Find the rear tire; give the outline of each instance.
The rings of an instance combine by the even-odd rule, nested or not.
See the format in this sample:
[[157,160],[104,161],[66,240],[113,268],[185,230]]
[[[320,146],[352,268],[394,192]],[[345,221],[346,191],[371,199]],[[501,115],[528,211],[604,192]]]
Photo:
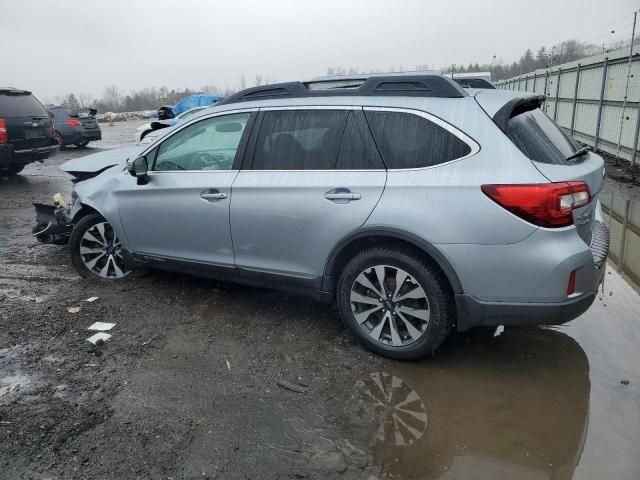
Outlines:
[[11,165],[6,173],[1,175],[0,176],[4,175],[9,176],[13,176],[17,174],[22,171],[25,167],[27,165],[21,164],[23,165]]
[[337,306],[341,317],[364,346],[378,354],[400,360],[416,359],[433,353],[446,338],[455,322],[455,310],[452,292],[446,278],[433,266],[420,256],[408,251],[381,247],[366,250],[358,254],[345,266],[337,284]]
[[83,140],[81,141],[74,144],[74,145],[79,148],[84,148],[88,145],[89,141],[87,140]]
[[144,271],[133,269],[125,264],[121,251],[120,241],[108,222],[100,214],[92,214],[84,217],[76,224],[70,236],[69,243],[72,264],[79,275],[84,278],[105,281],[123,280],[140,276]]
[[59,142],[59,146],[60,150],[64,150],[66,149],[66,145],[63,138],[59,133],[58,131],[57,133],[56,131]]

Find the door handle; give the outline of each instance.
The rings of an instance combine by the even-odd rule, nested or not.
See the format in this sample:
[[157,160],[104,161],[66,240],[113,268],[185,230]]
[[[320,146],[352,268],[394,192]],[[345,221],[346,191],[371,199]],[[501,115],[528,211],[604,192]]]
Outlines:
[[214,189],[203,191],[200,195],[201,198],[207,201],[212,202],[213,202],[228,198],[226,193],[219,192],[218,190]]
[[327,200],[333,201],[336,203],[347,203],[351,201],[361,199],[361,194],[352,192],[348,189],[342,188],[337,188],[332,190],[325,193],[324,196]]

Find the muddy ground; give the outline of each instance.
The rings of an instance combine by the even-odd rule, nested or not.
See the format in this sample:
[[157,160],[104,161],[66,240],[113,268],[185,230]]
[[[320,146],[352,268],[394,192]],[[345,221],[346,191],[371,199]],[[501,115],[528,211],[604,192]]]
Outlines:
[[[434,357],[407,364],[385,359],[363,350],[339,321],[333,309],[304,298],[162,272],[120,284],[99,284],[80,279],[71,268],[65,246],[39,246],[29,234],[33,221],[32,201],[48,202],[53,192],[70,193],[71,182],[55,167],[67,159],[130,142],[136,122],[103,127],[105,140],[86,150],[67,150],[42,164],[29,165],[20,176],[0,180],[0,479],[198,479],[314,479],[318,478],[373,479],[639,479],[640,473],[640,296],[623,278],[610,267],[601,296],[584,316],[559,329],[508,329],[496,337],[492,330],[453,335]],[[115,322],[111,339],[96,348],[87,342],[88,326],[97,321]],[[300,393],[277,385],[284,380],[302,387]]]

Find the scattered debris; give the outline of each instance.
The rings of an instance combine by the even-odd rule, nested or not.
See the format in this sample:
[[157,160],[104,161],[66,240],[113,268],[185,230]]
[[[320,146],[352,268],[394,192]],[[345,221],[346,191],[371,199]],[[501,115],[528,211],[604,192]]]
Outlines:
[[630,381],[626,379],[624,379],[620,381],[621,384],[627,386],[625,385],[629,385]]
[[113,335],[102,332],[100,332],[95,334],[88,338],[86,340],[95,345],[99,345],[103,343],[110,338]]
[[77,313],[82,309],[79,307],[68,307],[67,310],[68,312],[73,314]]
[[155,335],[153,336],[146,341],[142,343],[142,346],[145,346],[151,343],[157,336],[158,335]]
[[494,333],[494,337],[497,337],[501,335],[504,331],[504,327],[503,325],[499,325],[496,329]]
[[89,329],[87,330],[98,331],[108,331],[112,329],[116,324],[115,323],[103,322],[96,322],[87,328]]
[[93,296],[91,297],[87,299],[86,298],[86,302],[90,302],[89,303],[93,302],[99,298],[100,297]]
[[285,380],[278,380],[277,385],[281,387],[292,391],[298,393],[307,393],[308,391],[308,386],[306,385],[292,383]]
[[229,371],[231,370],[230,363],[227,359],[226,361],[226,365]]

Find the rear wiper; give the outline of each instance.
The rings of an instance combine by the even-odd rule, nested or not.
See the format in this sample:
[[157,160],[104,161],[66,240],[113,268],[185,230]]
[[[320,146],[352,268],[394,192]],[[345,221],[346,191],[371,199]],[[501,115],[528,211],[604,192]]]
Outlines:
[[589,146],[585,146],[566,158],[566,161],[570,161],[575,159],[593,150],[593,147]]

